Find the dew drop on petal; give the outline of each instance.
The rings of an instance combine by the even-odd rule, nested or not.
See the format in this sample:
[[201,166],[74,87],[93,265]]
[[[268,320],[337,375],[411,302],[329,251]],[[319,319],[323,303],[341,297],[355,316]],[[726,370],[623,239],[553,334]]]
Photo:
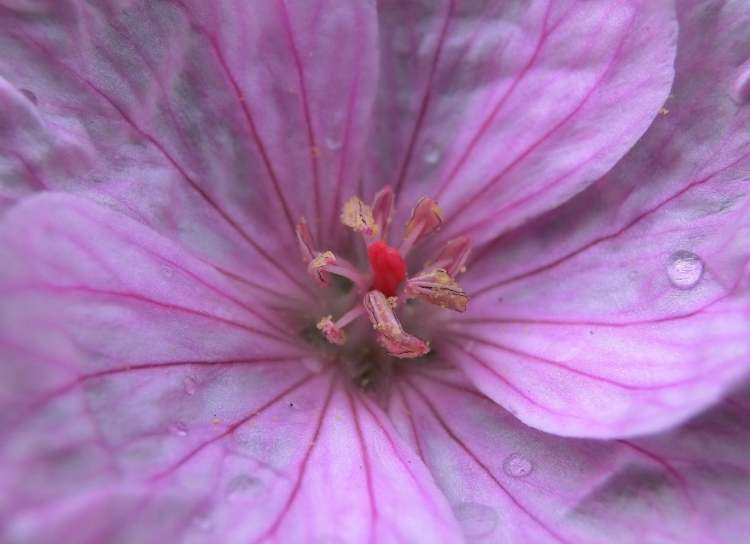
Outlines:
[[704,265],[700,257],[689,251],[681,250],[672,254],[669,258],[667,266],[667,273],[670,281],[673,286],[679,289],[689,289],[694,287],[700,280],[704,271]]
[[441,157],[441,153],[439,149],[433,145],[428,145],[425,149],[423,157],[424,160],[427,164],[432,165],[437,164]]
[[496,510],[489,506],[474,502],[464,502],[456,505],[453,509],[456,517],[460,524],[466,537],[472,539],[485,537],[490,535],[496,530],[498,523],[498,515]]
[[515,453],[508,456],[503,463],[503,471],[509,476],[515,478],[519,478],[527,476],[533,471],[533,463],[528,459],[518,454]]
[[750,64],[741,69],[734,82],[732,90],[733,99],[740,104],[750,102]]
[[260,482],[258,479],[245,474],[241,474],[232,478],[227,484],[225,490],[225,495],[228,500],[235,500],[255,489],[259,486]]
[[35,105],[39,103],[37,97],[34,92],[30,90],[25,88],[18,89],[29,101]]
[[181,422],[175,422],[170,425],[170,431],[175,435],[183,437],[188,435],[188,429],[186,425]]
[[195,378],[190,376],[186,376],[183,381],[183,385],[185,393],[191,396],[195,394],[197,389],[197,384]]
[[326,147],[332,151],[335,151],[341,148],[342,142],[341,138],[337,136],[333,135],[328,135],[330,136],[325,137],[325,143]]

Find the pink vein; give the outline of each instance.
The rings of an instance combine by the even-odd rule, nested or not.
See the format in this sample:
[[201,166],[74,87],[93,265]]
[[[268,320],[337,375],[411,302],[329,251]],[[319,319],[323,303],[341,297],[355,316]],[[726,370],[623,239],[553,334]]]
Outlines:
[[301,387],[311,380],[316,375],[312,374],[308,374],[285,389],[273,397],[261,406],[228,426],[225,430],[195,447],[175,462],[168,467],[150,477],[148,481],[155,482],[173,473],[208,446],[213,444],[232,434],[240,427],[252,419],[260,415],[287,395],[293,391]]
[[[566,365],[558,361],[536,355],[509,347],[502,344],[472,335],[460,333],[453,333],[470,341],[475,341],[498,350],[530,360],[552,366],[570,373],[626,390],[639,391],[654,391],[687,385],[701,381],[708,377],[716,374],[716,370],[712,368],[701,374],[694,375],[685,379],[648,386],[623,383],[613,379],[583,371]],[[486,369],[500,378],[500,374],[487,364],[482,364]],[[472,354],[455,344],[460,349],[476,359]]]
[[[527,271],[496,282],[480,289],[473,294],[475,298],[489,291],[539,274],[550,270],[603,242],[610,241],[624,234],[631,228],[649,216],[696,187],[700,186],[749,157],[749,152],[729,164],[700,179],[692,181],[678,191],[652,207],[647,209],[618,229],[608,234],[597,237],[576,249],[550,262]],[[487,251],[485,255],[491,253]]]
[[595,424],[595,422],[583,417],[568,413],[560,412],[542,404],[522,390],[520,387],[497,371],[488,363],[483,359],[467,350],[460,343],[452,342],[452,345],[467,355],[477,364],[487,371],[491,375],[504,384],[509,389],[522,398],[531,405],[535,406],[544,411],[562,418],[584,421],[590,424]]
[[378,517],[378,511],[373,488],[371,464],[367,447],[361,427],[359,416],[355,403],[352,397],[350,389],[346,387],[346,394],[352,413],[352,418],[354,422],[365,474],[370,511],[371,523],[369,535],[369,540],[371,543],[375,541],[376,530]]
[[9,433],[27,417],[56,399],[75,389],[89,381],[133,372],[168,369],[173,368],[198,366],[213,367],[219,367],[249,365],[269,363],[295,362],[299,359],[295,356],[272,355],[254,358],[229,359],[225,360],[188,360],[153,362],[132,364],[124,366],[110,368],[77,376],[74,380],[45,392],[34,402],[18,416],[17,420],[11,423],[4,434]]
[[396,383],[396,390],[401,398],[404,405],[406,415],[409,421],[411,431],[413,435],[417,453],[420,459],[424,462],[426,462],[426,460],[419,437],[413,415],[413,411],[405,393],[400,385]]
[[544,523],[541,519],[522,504],[500,481],[494,474],[487,465],[482,462],[479,458],[457,434],[452,429],[443,418],[424,392],[406,377],[406,382],[410,385],[413,391],[418,395],[448,436],[464,451],[469,455],[474,462],[497,486],[512,503],[517,508],[533,521],[548,534],[556,540],[565,543],[569,543],[569,541],[557,533],[550,527]]
[[[613,55],[602,73],[574,108],[548,131],[516,157],[513,161],[487,183],[484,187],[462,202],[461,206],[451,214],[452,219],[461,215],[465,210],[473,205],[488,191],[544,143],[556,132],[567,124],[588,102],[605,79],[610,73],[616,61],[622,52],[622,48],[630,36],[630,32],[636,18],[634,13]],[[510,203],[500,210],[493,210],[493,214],[503,210],[515,207],[517,203]],[[471,230],[470,226],[463,231]]]
[[415,125],[411,135],[405,156],[395,186],[394,191],[398,199],[402,185],[412,158],[418,135],[422,127],[432,95],[432,83],[434,79],[440,59],[449,26],[455,7],[454,0],[449,0],[449,3],[438,40],[436,51],[431,64],[425,91],[422,98]]
[[313,178],[314,196],[314,203],[316,212],[315,225],[320,236],[322,229],[322,213],[319,163],[317,155],[320,151],[317,145],[313,126],[305,77],[304,70],[294,38],[291,22],[285,0],[281,0],[277,3],[282,13],[282,23],[288,38],[290,50],[291,50],[297,74],[300,91],[308,141],[308,150]]
[[351,135],[352,129],[354,108],[360,91],[361,75],[362,70],[361,61],[363,46],[361,40],[358,40],[357,49],[355,53],[356,65],[347,103],[347,110],[338,171],[335,190],[334,205],[332,209],[332,215],[329,224],[329,235],[333,236],[342,199],[343,180],[347,165],[347,159],[351,142]]
[[333,393],[336,377],[334,373],[334,377],[331,380],[325,400],[318,417],[312,437],[305,451],[295,483],[285,503],[270,527],[262,534],[254,540],[255,543],[263,541],[268,537],[275,534],[284,518],[288,515],[290,509],[300,490],[311,455],[318,440],[326,414],[328,410]]
[[79,209],[80,214],[96,225],[110,231],[121,240],[134,246],[161,261],[167,263],[185,274],[213,292],[230,301],[242,308],[250,314],[283,335],[289,332],[284,329],[259,312],[250,305],[226,292],[222,289],[215,286],[187,268],[144,245],[141,244],[131,238],[124,233],[108,224],[100,222]]
[[[103,91],[96,86],[90,81],[81,76],[67,64],[59,63],[62,67],[107,102],[134,131],[153,145],[167,160],[188,183],[191,188],[204,200],[246,241],[263,257],[304,292],[309,294],[308,288],[295,277],[263,248],[207,193],[187,172],[182,166],[167,150],[165,146],[152,135],[144,130],[132,120],[125,110]],[[18,36],[19,39],[26,39],[46,54],[49,55],[47,48],[28,36]]]
[[74,293],[78,292],[129,299],[139,302],[156,306],[166,310],[170,310],[195,315],[209,320],[218,322],[275,340],[286,345],[295,346],[286,338],[280,337],[248,324],[221,317],[211,313],[150,298],[139,294],[83,286],[36,285],[15,286],[14,290],[32,289],[37,290],[44,290],[61,293]]
[[517,87],[530,71],[542,50],[544,45],[554,29],[547,30],[547,26],[552,4],[553,3],[549,2],[546,9],[543,20],[542,29],[534,51],[526,64],[516,76],[513,82],[506,91],[500,98],[490,113],[482,123],[466,148],[453,168],[442,182],[436,194],[435,199],[439,200],[463,166],[468,158],[491,125],[493,121]]
[[225,74],[232,90],[238,101],[262,160],[269,174],[273,188],[280,202],[291,233],[295,233],[295,223],[290,208],[281,188],[280,182],[271,161],[264,142],[261,138],[248,104],[243,92],[239,84],[225,59],[216,37],[204,27],[193,20],[191,11],[180,1],[176,1],[186,13],[189,19],[206,38],[215,54],[221,68]]

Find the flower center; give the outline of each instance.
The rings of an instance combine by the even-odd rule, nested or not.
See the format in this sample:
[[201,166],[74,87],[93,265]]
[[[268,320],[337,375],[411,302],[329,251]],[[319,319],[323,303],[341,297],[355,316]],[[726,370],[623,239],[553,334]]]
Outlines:
[[344,329],[363,316],[367,316],[380,346],[391,356],[399,358],[414,358],[423,356],[430,351],[430,343],[404,331],[398,316],[407,300],[415,299],[459,312],[467,310],[468,298],[456,281],[457,276],[464,272],[470,246],[468,239],[463,237],[449,241],[435,259],[425,264],[419,273],[408,278],[405,258],[413,247],[440,227],[443,221],[440,209],[432,199],[424,197],[417,202],[405,227],[403,238],[398,249],[389,245],[387,239],[396,197],[389,186],[377,193],[371,207],[355,196],[344,204],[341,214],[342,223],[361,235],[366,246],[370,271],[362,272],[353,264],[329,250],[317,249],[304,217],[297,226],[297,236],[303,259],[312,278],[323,287],[330,287],[330,274],[347,278],[353,283],[358,295],[355,305],[334,320],[332,315],[325,316],[318,321],[317,328],[331,345],[344,346],[347,342],[347,335]]
[[373,279],[372,288],[381,292],[387,297],[392,297],[396,295],[399,285],[403,282],[406,277],[406,263],[399,251],[382,241],[376,241],[368,246],[368,255],[373,275]]

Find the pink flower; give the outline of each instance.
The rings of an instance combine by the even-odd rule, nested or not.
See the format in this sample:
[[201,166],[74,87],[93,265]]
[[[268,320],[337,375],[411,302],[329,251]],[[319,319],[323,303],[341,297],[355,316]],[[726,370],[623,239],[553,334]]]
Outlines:
[[750,363],[750,5],[743,1],[563,0],[380,0],[108,0],[1,0],[0,16],[0,541],[13,543],[318,542],[613,542],[738,543],[750,532],[750,393],[743,385]]

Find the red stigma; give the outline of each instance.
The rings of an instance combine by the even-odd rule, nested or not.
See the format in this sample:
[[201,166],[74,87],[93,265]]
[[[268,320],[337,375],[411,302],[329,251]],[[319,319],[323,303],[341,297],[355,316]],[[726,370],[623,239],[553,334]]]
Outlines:
[[396,295],[397,288],[406,277],[406,264],[403,258],[397,250],[381,241],[378,241],[371,244],[368,248],[368,255],[374,277],[373,284],[373,288],[381,292],[387,297],[391,297]]

